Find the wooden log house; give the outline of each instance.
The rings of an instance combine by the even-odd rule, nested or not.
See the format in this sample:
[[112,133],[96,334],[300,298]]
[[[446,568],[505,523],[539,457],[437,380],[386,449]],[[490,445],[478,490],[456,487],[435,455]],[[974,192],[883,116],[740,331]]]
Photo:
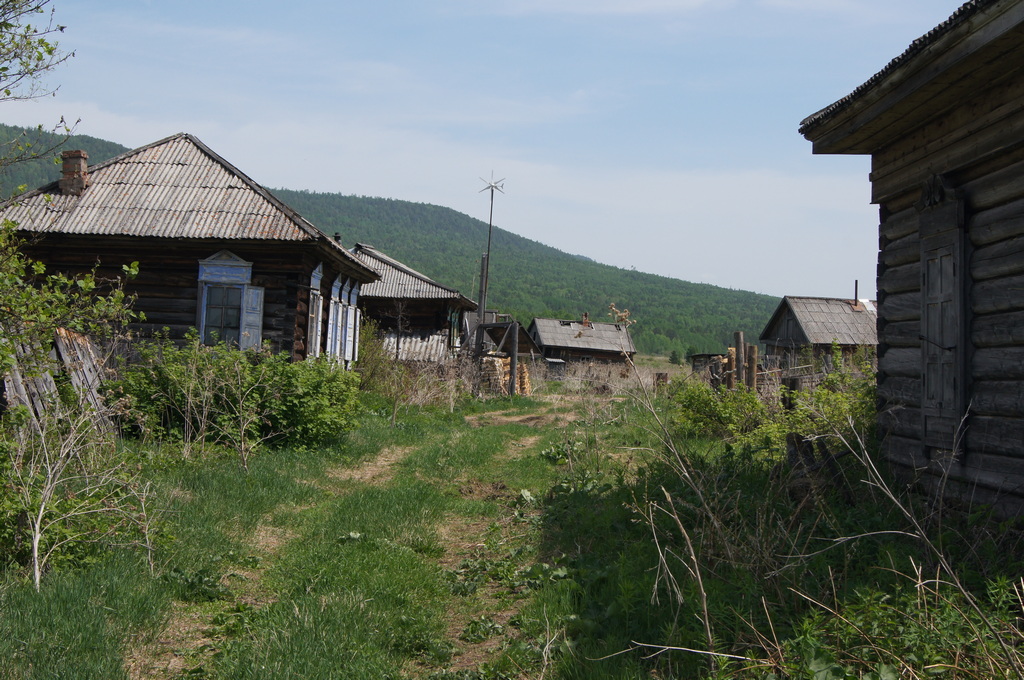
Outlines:
[[812,386],[820,380],[822,373],[831,370],[833,345],[838,347],[844,362],[854,359],[860,353],[874,352],[877,345],[877,312],[875,302],[870,300],[814,297],[784,296],[758,339],[765,347],[763,369],[777,375],[789,389],[800,389]]
[[19,233],[27,239],[26,254],[44,263],[51,272],[82,273],[99,264],[99,275],[120,276],[123,263],[139,262],[139,275],[125,284],[126,291],[137,297],[134,309],[145,314],[145,321],[134,324],[136,334],[145,337],[166,329],[172,339],[182,339],[190,328],[196,328],[205,342],[228,341],[247,348],[268,342],[274,351],[289,353],[295,361],[324,354],[349,362],[357,357],[359,313],[356,305],[360,286],[376,280],[379,275],[269,192],[193,137],[183,132],[88,168],[84,151],[64,151],[63,177],[58,181],[20,196],[0,208],[0,217],[17,222]]
[[357,243],[352,252],[364,264],[380,273],[380,280],[365,285],[360,289],[359,305],[366,317],[375,320],[383,332],[385,348],[389,355],[401,361],[441,362],[455,355],[468,337],[467,313],[476,310],[477,304],[454,289],[438,283],[423,274],[392,258],[370,245]]
[[803,120],[800,130],[819,154],[870,154],[872,201],[879,205],[878,314],[878,361],[879,423],[886,457],[934,491],[951,490],[965,500],[993,505],[1003,516],[1024,512],[1024,0],[971,0],[846,97]]
[[528,333],[535,341],[546,359],[571,362],[626,363],[627,358],[635,356],[636,350],[626,324],[620,323],[592,322],[585,313],[581,320],[567,320],[536,318],[531,322]]

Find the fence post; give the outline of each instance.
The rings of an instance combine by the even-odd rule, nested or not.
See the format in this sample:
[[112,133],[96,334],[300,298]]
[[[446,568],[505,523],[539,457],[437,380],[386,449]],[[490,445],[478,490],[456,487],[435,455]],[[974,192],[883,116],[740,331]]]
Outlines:
[[747,361],[746,384],[753,391],[757,391],[757,373],[758,349],[757,345],[752,344],[747,346],[747,351],[746,355]]
[[736,331],[734,335],[735,340],[736,358],[735,363],[736,383],[740,385],[746,385],[746,379],[745,373],[746,365],[744,334],[742,331]]

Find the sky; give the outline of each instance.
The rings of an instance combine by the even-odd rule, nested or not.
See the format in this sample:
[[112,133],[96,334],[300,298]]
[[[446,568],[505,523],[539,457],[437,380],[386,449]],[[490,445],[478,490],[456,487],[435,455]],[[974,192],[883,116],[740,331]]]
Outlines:
[[445,206],[487,222],[491,204],[484,180],[503,179],[504,193],[495,194],[493,225],[559,249],[627,269],[773,295],[852,297],[856,280],[862,297],[874,296],[878,211],[870,202],[867,156],[812,156],[811,144],[797,132],[801,120],[848,94],[962,5],[961,0],[366,0],[292,0],[288,3],[227,0],[52,0],[62,49],[75,55],[41,82],[56,93],[32,102],[0,102],[0,122],[52,128],[62,117],[84,133],[135,148],[182,131],[192,134],[263,186],[399,199]]

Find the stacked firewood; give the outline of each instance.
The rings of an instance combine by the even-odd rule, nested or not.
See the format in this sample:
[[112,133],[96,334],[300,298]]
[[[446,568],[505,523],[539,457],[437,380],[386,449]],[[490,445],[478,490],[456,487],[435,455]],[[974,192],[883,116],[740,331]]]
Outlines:
[[530,380],[530,376],[528,367],[526,363],[518,363],[517,368],[517,390],[520,395],[528,396],[532,394],[532,388]]
[[487,393],[504,394],[508,394],[508,384],[510,365],[510,359],[503,357],[488,356],[483,358],[481,369],[481,380],[482,390]]

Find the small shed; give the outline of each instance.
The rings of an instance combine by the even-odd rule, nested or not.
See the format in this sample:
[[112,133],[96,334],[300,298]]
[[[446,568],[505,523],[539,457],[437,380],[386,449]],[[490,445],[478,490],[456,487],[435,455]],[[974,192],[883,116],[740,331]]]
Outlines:
[[476,310],[477,304],[463,295],[457,290],[441,284],[369,245],[359,243],[351,251],[362,263],[380,273],[380,280],[365,285],[360,289],[359,304],[365,315],[377,322],[384,334],[385,347],[392,356],[401,361],[438,362],[454,356],[466,339],[468,331],[467,313]]
[[877,311],[874,301],[836,298],[784,296],[758,339],[765,347],[763,365],[770,369],[789,369],[818,360],[830,362],[833,344],[839,346],[844,358],[851,357],[858,351],[874,350],[877,344]]
[[527,333],[536,341],[546,359],[559,359],[569,362],[591,362],[624,363],[635,355],[636,350],[626,324],[619,323],[593,322],[585,316],[580,320],[565,320],[542,318],[534,318]]
[[167,329],[172,339],[183,339],[190,328],[196,328],[204,342],[228,341],[245,348],[269,343],[274,351],[289,353],[296,360],[326,354],[347,362],[356,359],[359,321],[356,303],[360,287],[377,279],[378,274],[192,135],[180,133],[89,167],[85,151],[64,151],[62,179],[19,196],[0,207],[0,218],[12,220],[27,239],[26,253],[52,270],[76,275],[98,266],[100,276],[119,277],[123,263],[139,262],[139,275],[125,284],[126,292],[136,297],[135,309],[145,314],[145,321],[133,325],[137,338]]
[[938,493],[954,493],[964,500],[991,504],[1004,515],[1024,513],[1024,97],[1024,0],[973,0],[962,5],[949,19],[927,33],[852,93],[802,121],[800,131],[821,154],[862,154],[871,156],[871,201],[879,205],[878,314],[878,367],[879,423],[885,456],[908,474]]

